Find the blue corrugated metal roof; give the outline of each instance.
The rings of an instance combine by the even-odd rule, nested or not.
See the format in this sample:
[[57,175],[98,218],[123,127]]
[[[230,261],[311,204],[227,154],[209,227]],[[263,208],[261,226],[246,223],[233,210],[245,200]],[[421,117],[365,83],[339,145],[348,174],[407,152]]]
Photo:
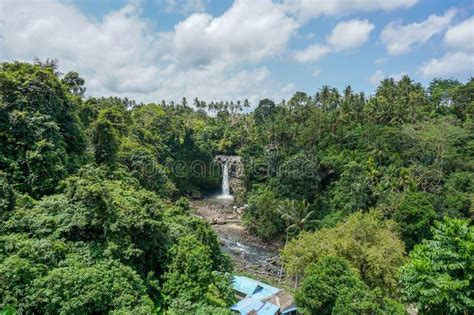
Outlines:
[[247,314],[252,311],[256,311],[258,315],[275,315],[279,311],[279,307],[269,302],[263,302],[262,300],[266,299],[279,292],[280,292],[280,289],[274,287],[256,280],[243,276],[235,276],[233,280],[233,286],[234,290],[242,294],[246,295],[246,298],[231,306],[231,310],[237,311],[241,314]]
[[262,301],[258,300],[253,300],[253,302],[248,305],[243,309],[244,313],[242,314],[247,314],[251,312],[252,311],[257,311],[265,304]]
[[233,286],[234,290],[244,294],[248,296],[253,294],[256,290],[258,288],[259,284],[258,282],[252,279],[246,277],[240,276],[235,276],[233,280]]
[[279,292],[277,291],[271,290],[264,288],[260,288],[258,291],[251,296],[252,298],[263,299],[267,298]]
[[279,307],[271,303],[267,302],[261,309],[257,311],[257,315],[274,315],[278,313]]
[[242,300],[232,306],[231,305],[231,310],[237,311],[241,313],[242,314],[246,314],[252,311],[253,310],[257,311],[265,304],[260,300],[249,297]]
[[279,292],[279,289],[266,284],[256,280],[243,276],[235,276],[233,280],[233,289],[248,296],[253,295],[257,293],[263,292],[266,296],[262,296],[261,299],[271,295]]

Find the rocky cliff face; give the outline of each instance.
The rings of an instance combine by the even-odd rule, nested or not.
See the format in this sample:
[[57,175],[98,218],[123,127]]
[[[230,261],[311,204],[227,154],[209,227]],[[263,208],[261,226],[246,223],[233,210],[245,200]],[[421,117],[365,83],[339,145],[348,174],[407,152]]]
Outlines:
[[237,204],[242,204],[246,191],[245,179],[243,165],[240,156],[219,155],[215,157],[215,161],[220,164],[228,163],[228,168],[229,184],[230,192],[234,197],[234,202]]

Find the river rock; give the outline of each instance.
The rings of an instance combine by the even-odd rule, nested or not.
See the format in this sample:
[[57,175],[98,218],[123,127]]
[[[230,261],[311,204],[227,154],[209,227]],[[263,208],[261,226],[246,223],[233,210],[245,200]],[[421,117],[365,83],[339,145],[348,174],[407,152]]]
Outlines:
[[202,193],[198,190],[194,189],[193,191],[192,189],[191,196],[194,199],[202,199],[203,197]]

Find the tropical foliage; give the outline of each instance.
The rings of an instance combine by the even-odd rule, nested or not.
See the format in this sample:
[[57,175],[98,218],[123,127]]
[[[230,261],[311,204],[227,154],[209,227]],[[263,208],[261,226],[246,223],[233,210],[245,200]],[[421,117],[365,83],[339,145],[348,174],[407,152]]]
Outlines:
[[252,112],[249,100],[207,103],[199,99],[141,104],[127,98],[85,97],[86,85],[78,72],[59,74],[55,60],[33,63],[13,62],[0,64],[0,292],[0,309],[29,313],[156,313],[165,310],[171,314],[226,314],[233,299],[230,280],[232,269],[228,256],[222,255],[217,237],[208,224],[193,216],[186,198],[217,191],[220,179],[211,160],[218,154],[240,155],[244,166],[244,186],[238,192],[237,202],[248,205],[242,219],[248,231],[266,241],[287,242],[281,254],[287,276],[295,284],[298,306],[307,313],[404,313],[400,302],[416,305],[420,313],[461,313],[472,310],[472,219],[474,212],[474,79],[464,83],[454,80],[434,79],[427,88],[405,76],[399,80],[382,80],[372,97],[353,91],[350,86],[341,91],[325,85],[311,95],[299,91],[286,101],[261,100]]
[[306,271],[307,275],[304,280],[296,296],[296,301],[301,308],[300,312],[304,314],[404,314],[404,306],[388,298],[384,298],[381,293],[377,289],[372,291],[360,279],[352,269],[348,261],[343,258],[330,256],[325,256],[316,262],[309,265]]
[[446,219],[445,221],[436,223],[432,230],[433,238],[418,244],[410,254],[410,261],[401,270],[400,281],[402,285],[402,295],[407,302],[416,303],[422,313],[444,313],[457,314],[472,313],[474,309],[474,286],[473,282],[474,272],[474,229],[468,221],[459,219]]
[[[40,64],[4,63],[0,69],[0,220],[0,308],[7,312],[56,314],[119,313],[152,314],[164,308],[174,314],[190,314],[180,307],[192,305],[192,313],[206,313],[210,310],[225,314],[234,297],[230,285],[231,266],[228,258],[221,253],[216,235],[204,221],[191,216],[187,201],[173,198],[193,190],[218,184],[207,170],[195,178],[179,177],[169,169],[177,159],[186,163],[196,158],[208,160],[217,149],[219,131],[203,122],[208,117],[196,115],[190,108],[165,107],[153,104],[141,105],[127,99],[109,98],[83,100],[84,80],[76,73],[69,73],[59,80],[54,61]],[[187,114],[193,121],[192,127],[185,124]]]

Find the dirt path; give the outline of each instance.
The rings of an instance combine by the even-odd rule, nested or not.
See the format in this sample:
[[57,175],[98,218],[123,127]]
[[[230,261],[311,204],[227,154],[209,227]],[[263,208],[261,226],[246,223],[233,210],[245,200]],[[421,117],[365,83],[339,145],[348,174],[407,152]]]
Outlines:
[[234,262],[236,271],[240,273],[245,273],[253,275],[259,278],[266,278],[274,281],[278,281],[281,270],[279,256],[279,250],[282,244],[268,244],[261,241],[254,236],[248,234],[242,225],[240,216],[233,209],[229,200],[208,198],[191,202],[194,214],[208,221],[213,229],[218,235],[224,252],[228,253]]

